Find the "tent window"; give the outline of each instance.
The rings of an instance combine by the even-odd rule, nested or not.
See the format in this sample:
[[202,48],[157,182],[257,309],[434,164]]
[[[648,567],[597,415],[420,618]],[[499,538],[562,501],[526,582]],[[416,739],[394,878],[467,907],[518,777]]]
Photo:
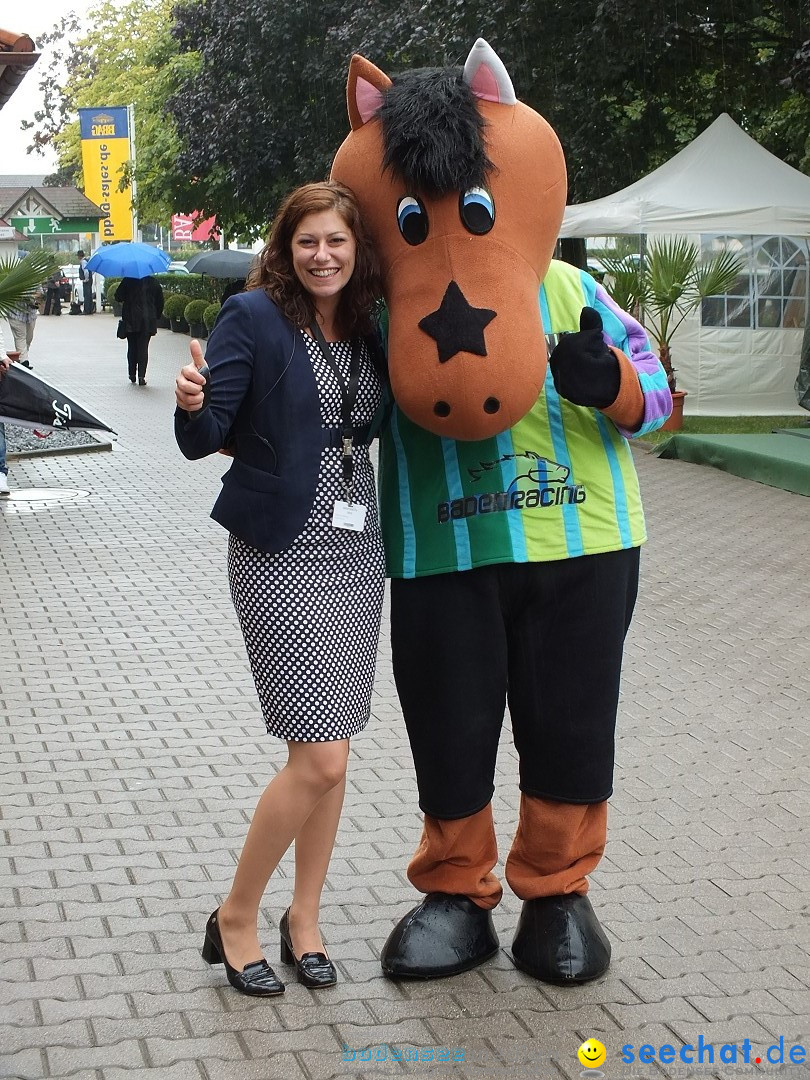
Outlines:
[[805,327],[808,304],[808,262],[806,250],[800,242],[784,236],[758,237],[723,236],[702,236],[701,243],[704,256],[710,257],[724,251],[732,252],[744,260],[746,267],[726,295],[705,298],[701,308],[701,324],[706,327],[740,327],[753,329],[778,327],[801,328]]

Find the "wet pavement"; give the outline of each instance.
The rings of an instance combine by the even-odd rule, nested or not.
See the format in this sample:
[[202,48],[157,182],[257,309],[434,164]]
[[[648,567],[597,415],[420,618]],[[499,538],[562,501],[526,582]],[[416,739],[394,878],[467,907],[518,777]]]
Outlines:
[[[371,723],[353,742],[345,813],[324,896],[322,929],[341,979],[335,988],[314,993],[298,985],[278,958],[278,921],[289,901],[293,860],[287,856],[264,897],[262,933],[271,963],[290,980],[285,997],[264,1003],[239,996],[199,957],[205,919],[226,891],[257,794],[283,760],[283,746],[265,735],[225,579],[226,533],[208,517],[227,460],[186,461],[175,447],[172,427],[174,373],[187,354],[188,338],[161,330],[153,341],[146,388],[131,386],[113,316],[40,318],[31,354],[36,372],[92,410],[119,433],[112,451],[12,461],[13,498],[0,504],[0,649],[2,980],[0,987],[0,1076],[22,1078],[228,1080],[395,1076],[549,1078],[810,1076],[794,1044],[810,1049],[810,870],[807,705],[810,688],[810,586],[807,573],[810,500],[719,472],[637,452],[651,539],[643,555],[641,594],[627,648],[608,849],[593,878],[592,900],[614,944],[607,978],[583,988],[544,987],[513,968],[508,951],[521,903],[508,891],[494,914],[503,949],[478,971],[432,983],[393,983],[381,977],[378,955],[392,924],[418,899],[404,873],[421,828],[410,756],[393,684],[385,626]],[[503,856],[516,823],[516,756],[504,732],[494,809]],[[575,1050],[589,1036],[603,1041],[609,1056],[600,1070],[582,1069]]]

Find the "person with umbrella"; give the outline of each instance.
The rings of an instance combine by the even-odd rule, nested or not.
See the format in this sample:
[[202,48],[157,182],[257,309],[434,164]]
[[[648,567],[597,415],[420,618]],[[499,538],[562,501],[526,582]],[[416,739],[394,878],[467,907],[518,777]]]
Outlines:
[[149,341],[157,333],[157,321],[163,313],[164,297],[163,290],[154,276],[150,275],[142,278],[124,277],[115,294],[115,299],[122,304],[122,315],[117,335],[126,337],[129,381],[134,384],[137,376],[139,385],[146,386]]
[[124,242],[106,245],[98,249],[85,263],[85,272],[96,273],[106,277],[119,276],[123,279],[114,297],[123,305],[122,317],[118,329],[118,336],[128,340],[128,369],[130,382],[135,383],[137,377],[139,384],[145,387],[149,340],[157,332],[157,321],[163,310],[163,291],[153,275],[166,270],[171,260],[169,255],[160,248],[137,242]]

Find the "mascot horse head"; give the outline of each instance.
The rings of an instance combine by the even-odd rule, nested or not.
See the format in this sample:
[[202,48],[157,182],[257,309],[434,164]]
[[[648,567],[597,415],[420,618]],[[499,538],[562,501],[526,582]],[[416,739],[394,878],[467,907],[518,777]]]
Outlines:
[[389,315],[388,348],[392,389],[399,406],[411,420],[430,431],[456,439],[483,439],[512,427],[534,404],[544,382],[547,358],[537,292],[549,266],[564,211],[567,185],[563,153],[554,131],[540,115],[516,99],[511,80],[500,58],[484,40],[476,41],[462,72],[458,69],[426,69],[391,78],[358,54],[350,63],[347,97],[351,131],[334,158],[331,178],[353,188],[380,258]]

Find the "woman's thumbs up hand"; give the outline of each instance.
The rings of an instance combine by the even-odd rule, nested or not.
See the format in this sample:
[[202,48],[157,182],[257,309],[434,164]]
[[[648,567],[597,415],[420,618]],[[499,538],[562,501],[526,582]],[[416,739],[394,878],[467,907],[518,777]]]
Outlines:
[[191,363],[182,368],[176,379],[176,402],[178,407],[190,413],[200,411],[208,405],[210,394],[210,372],[204,358],[202,348],[198,340],[194,339],[190,342]]

